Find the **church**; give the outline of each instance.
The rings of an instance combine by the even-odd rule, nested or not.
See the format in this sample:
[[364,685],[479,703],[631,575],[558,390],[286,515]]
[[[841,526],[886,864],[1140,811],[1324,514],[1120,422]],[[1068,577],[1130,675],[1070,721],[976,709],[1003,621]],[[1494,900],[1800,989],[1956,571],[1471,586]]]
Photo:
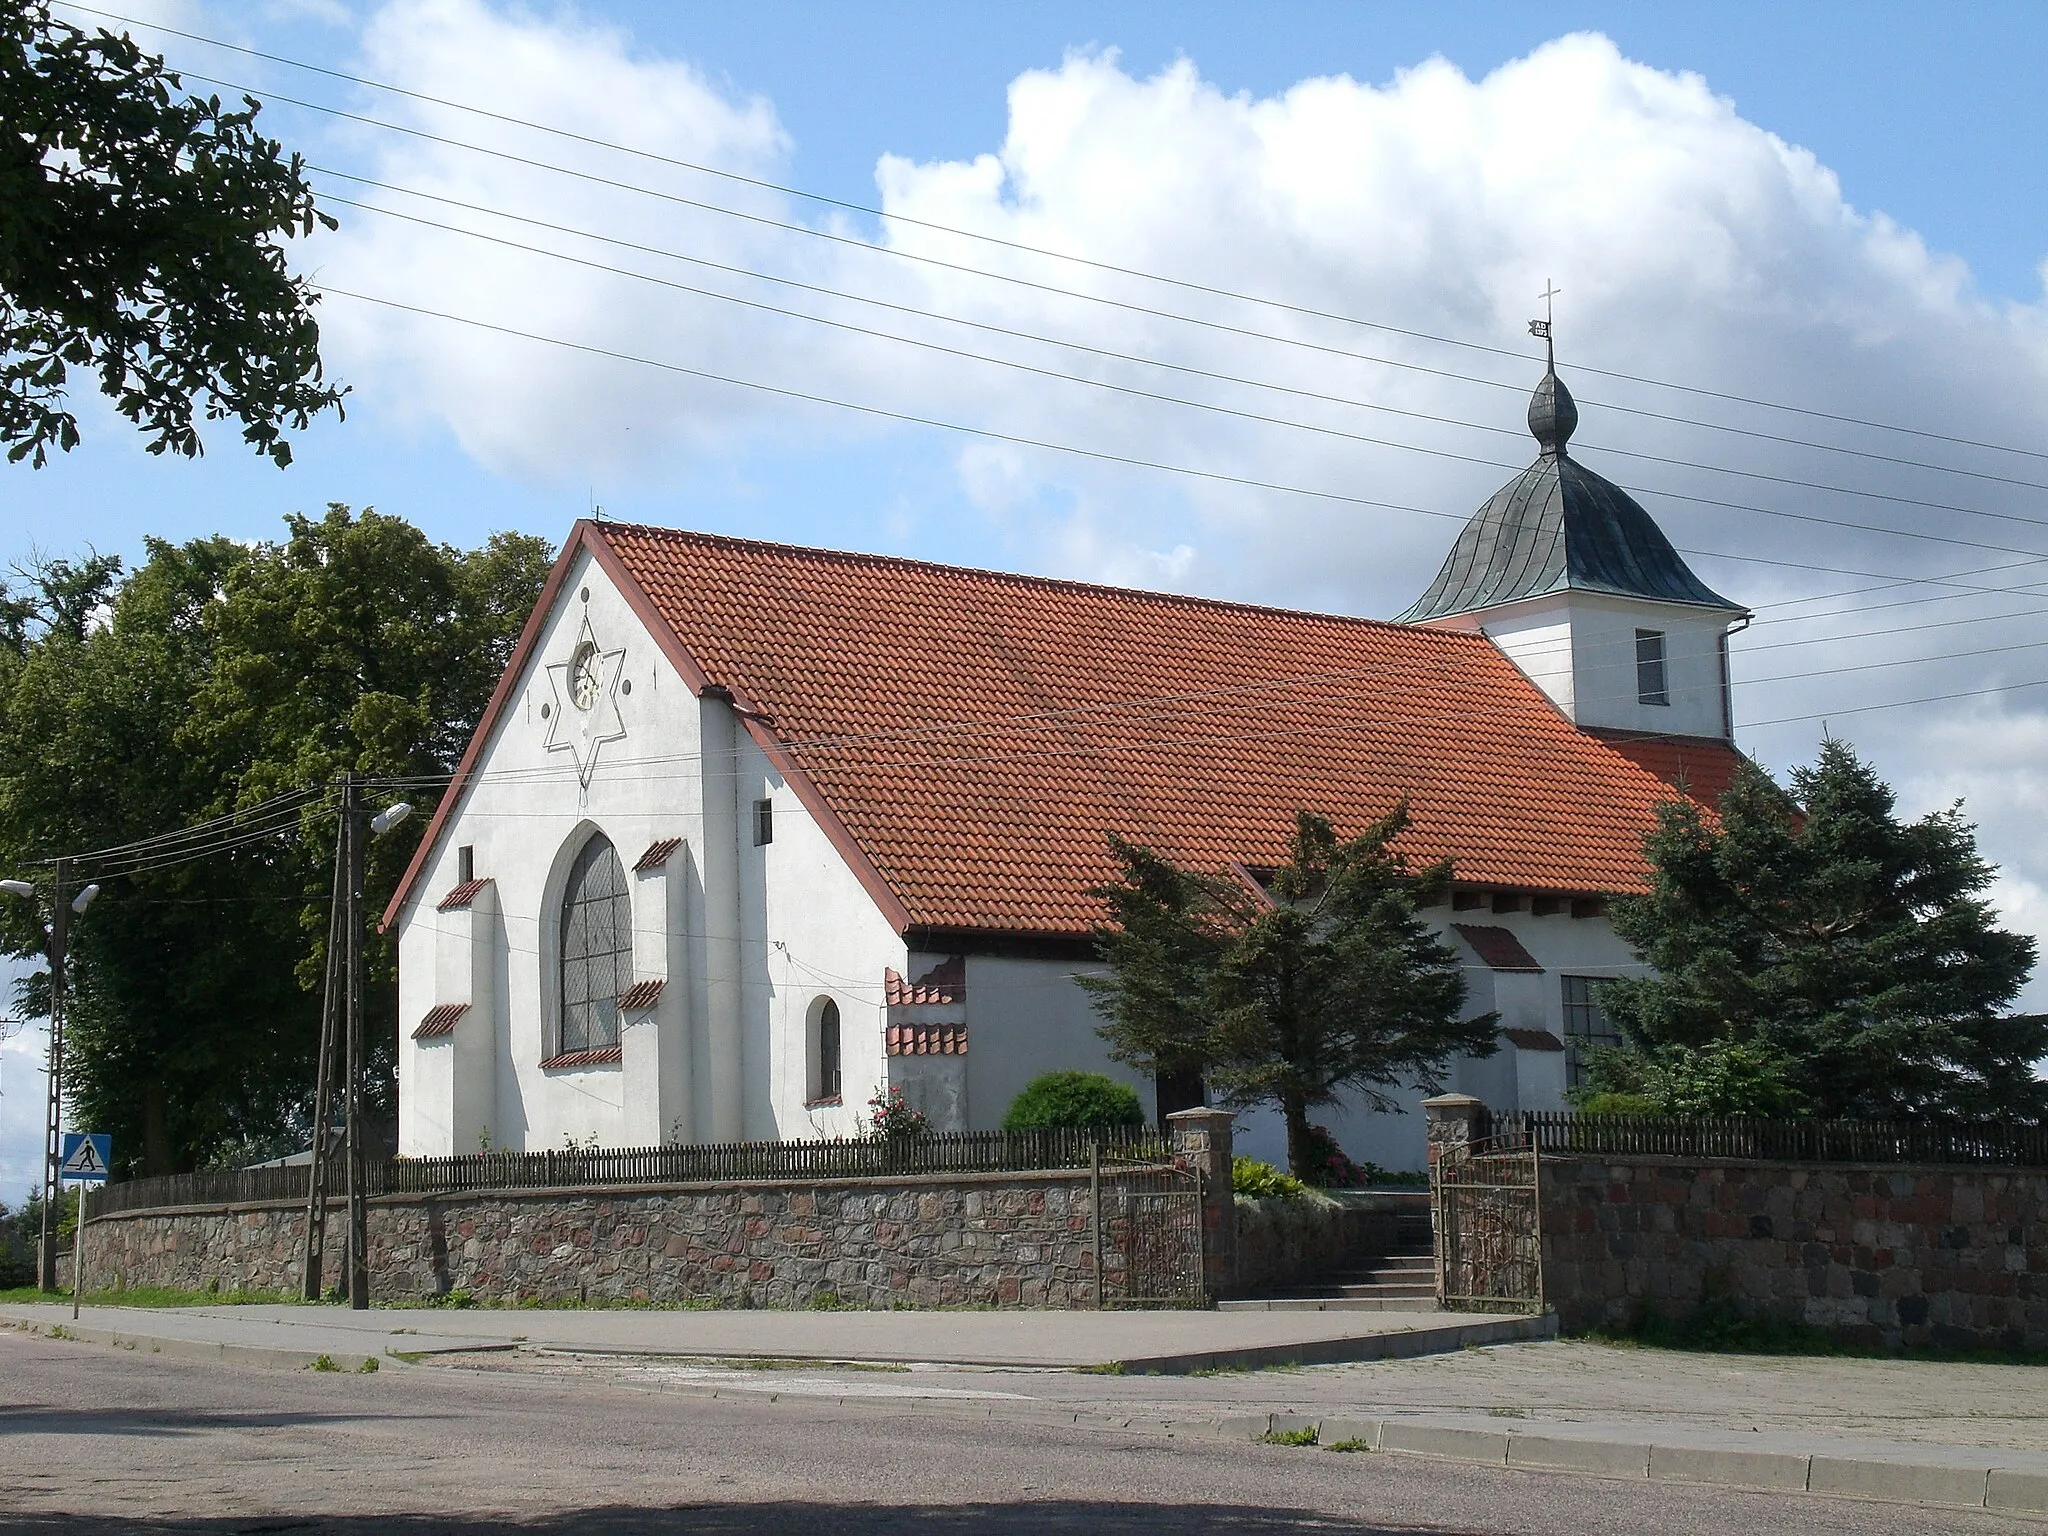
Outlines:
[[[1646,888],[1641,840],[1660,800],[1717,797],[1736,765],[1727,638],[1749,615],[1702,584],[1640,504],[1568,453],[1578,410],[1552,368],[1528,406],[1538,457],[1469,519],[1428,591],[1389,623],[605,522],[577,523],[384,921],[398,932],[400,1149],[406,1155],[854,1135],[877,1089],[895,1085],[941,1128],[992,1129],[1032,1077],[1062,1067],[1110,1072],[1155,1107],[1158,1085],[1109,1060],[1079,974],[1098,967],[1089,938],[1113,831],[1186,864],[1258,877],[1281,860],[1296,809],[1317,810],[1350,831],[1408,800],[1410,857],[1455,861],[1451,900],[1426,915],[1465,958],[1470,1011],[1500,1014],[1499,1053],[1453,1063],[1447,1085],[1503,1109],[1560,1108],[1586,1047],[1609,1036],[1596,984],[1641,968],[1605,918],[1608,897]],[[1339,1104],[1316,1115],[1353,1158],[1414,1170],[1425,1155],[1420,1116]],[[1240,1147],[1283,1161],[1277,1115],[1242,1118]]]

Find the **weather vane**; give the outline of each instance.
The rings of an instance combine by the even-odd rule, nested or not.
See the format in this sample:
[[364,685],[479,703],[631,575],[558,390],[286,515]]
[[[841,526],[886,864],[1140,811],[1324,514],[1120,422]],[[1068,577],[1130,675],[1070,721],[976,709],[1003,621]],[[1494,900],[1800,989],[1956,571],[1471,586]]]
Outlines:
[[1552,301],[1563,292],[1555,288],[1551,280],[1546,278],[1546,288],[1540,296],[1545,300],[1546,314],[1544,319],[1529,321],[1529,331],[1532,336],[1546,341],[1546,359],[1548,371],[1554,373],[1554,345],[1552,335]]

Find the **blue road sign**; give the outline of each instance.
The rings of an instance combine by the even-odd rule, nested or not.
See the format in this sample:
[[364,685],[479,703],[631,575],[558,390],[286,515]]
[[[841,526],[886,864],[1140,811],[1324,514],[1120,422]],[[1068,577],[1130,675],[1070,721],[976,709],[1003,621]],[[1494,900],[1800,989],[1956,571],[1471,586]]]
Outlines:
[[60,1166],[60,1182],[65,1185],[104,1184],[108,1178],[108,1167],[111,1155],[111,1138],[109,1134],[65,1132],[63,1136]]

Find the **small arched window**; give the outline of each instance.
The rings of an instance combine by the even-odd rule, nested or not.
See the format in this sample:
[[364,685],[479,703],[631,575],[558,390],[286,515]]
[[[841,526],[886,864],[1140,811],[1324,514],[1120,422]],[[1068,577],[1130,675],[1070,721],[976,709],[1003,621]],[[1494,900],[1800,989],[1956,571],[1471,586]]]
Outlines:
[[841,1027],[840,1014],[836,1001],[826,997],[816,1013],[812,1102],[838,1102],[841,1098]]
[[623,868],[610,841],[595,833],[580,851],[570,871],[562,899],[561,921],[559,1054],[617,1048],[620,1042],[618,1000],[630,984],[632,958],[630,901]]

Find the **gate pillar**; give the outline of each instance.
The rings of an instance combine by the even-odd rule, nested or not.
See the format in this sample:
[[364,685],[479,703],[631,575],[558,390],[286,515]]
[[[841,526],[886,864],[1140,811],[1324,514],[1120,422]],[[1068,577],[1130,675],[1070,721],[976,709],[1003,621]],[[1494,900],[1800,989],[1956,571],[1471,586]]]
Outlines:
[[1462,1155],[1474,1142],[1483,1138],[1489,1113],[1483,1101],[1468,1095],[1452,1093],[1425,1099],[1422,1104],[1426,1119],[1427,1161],[1432,1174],[1444,1158]]
[[1176,1166],[1201,1176],[1204,1292],[1211,1298],[1230,1294],[1236,1283],[1237,1257],[1235,1200],[1232,1175],[1234,1113],[1209,1107],[1177,1111],[1166,1116]]

